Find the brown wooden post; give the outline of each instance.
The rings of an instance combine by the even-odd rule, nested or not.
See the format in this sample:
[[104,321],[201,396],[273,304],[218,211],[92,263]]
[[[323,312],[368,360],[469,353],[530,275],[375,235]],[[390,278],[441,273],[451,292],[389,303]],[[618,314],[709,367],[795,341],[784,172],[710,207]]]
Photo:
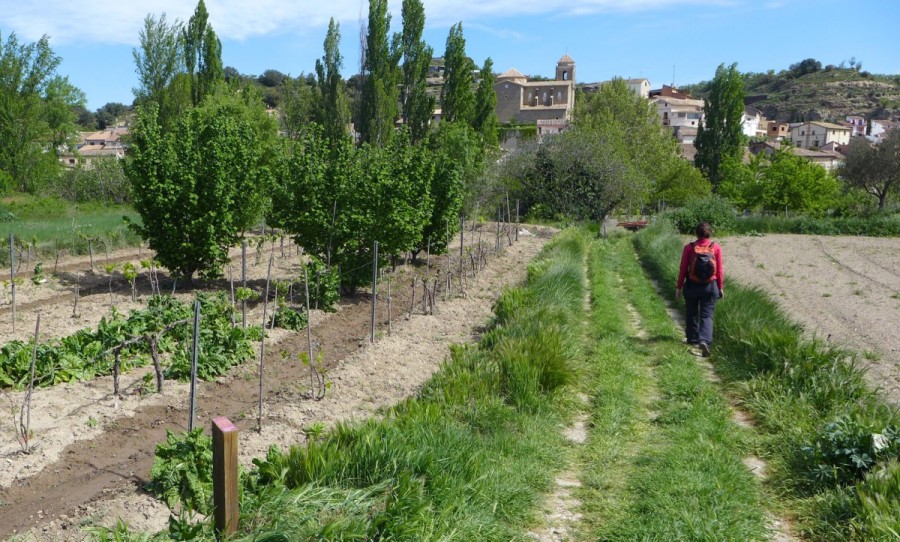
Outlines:
[[217,537],[220,539],[237,531],[239,519],[238,482],[238,430],[227,417],[216,417],[212,422],[213,462],[214,521]]

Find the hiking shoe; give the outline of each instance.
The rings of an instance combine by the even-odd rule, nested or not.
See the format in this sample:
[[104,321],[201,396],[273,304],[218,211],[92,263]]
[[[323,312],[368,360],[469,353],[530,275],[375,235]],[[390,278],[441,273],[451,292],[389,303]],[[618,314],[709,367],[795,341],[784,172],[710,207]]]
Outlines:
[[699,347],[703,357],[709,357],[710,353],[710,349],[708,344],[704,342],[700,342]]
[[698,345],[698,341],[686,339],[683,339],[682,344],[684,344],[690,346],[696,346]]

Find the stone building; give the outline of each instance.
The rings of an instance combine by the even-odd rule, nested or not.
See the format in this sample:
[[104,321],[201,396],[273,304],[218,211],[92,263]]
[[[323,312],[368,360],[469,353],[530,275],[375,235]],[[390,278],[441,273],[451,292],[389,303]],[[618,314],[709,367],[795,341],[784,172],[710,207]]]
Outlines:
[[557,61],[555,79],[547,81],[529,81],[525,75],[513,68],[499,75],[494,85],[497,98],[496,114],[499,122],[535,123],[540,120],[570,120],[574,106],[575,64],[570,55],[565,55]]

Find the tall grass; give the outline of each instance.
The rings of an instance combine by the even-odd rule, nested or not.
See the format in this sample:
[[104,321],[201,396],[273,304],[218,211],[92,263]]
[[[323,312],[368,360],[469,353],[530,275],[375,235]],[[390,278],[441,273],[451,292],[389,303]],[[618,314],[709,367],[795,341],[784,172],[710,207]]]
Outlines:
[[[745,441],[740,430],[731,421],[727,405],[715,386],[706,380],[694,357],[686,352],[663,304],[641,270],[629,242],[622,238],[595,245],[591,260],[592,292],[592,346],[588,384],[593,405],[591,423],[594,429],[585,448],[585,488],[582,495],[586,510],[586,533],[581,539],[620,541],[645,540],[709,540],[741,542],[766,539],[762,500],[754,480],[741,461],[745,453]],[[637,325],[644,332],[636,338]]]
[[[900,455],[900,443],[897,411],[868,389],[851,353],[816,339],[805,338],[800,327],[792,322],[763,291],[730,281],[726,288],[727,295],[717,306],[715,324],[717,338],[713,359],[719,373],[737,390],[737,395],[756,420],[759,429],[761,453],[771,459],[772,485],[777,493],[786,495],[806,535],[815,540],[881,540],[866,533],[900,533],[900,490],[884,490],[896,476],[897,465],[889,462]],[[646,268],[664,284],[675,284],[681,240],[668,225],[660,221],[636,236],[636,245]]]
[[0,214],[9,213],[12,218],[0,221],[0,246],[5,247],[0,252],[0,263],[9,265],[8,239],[10,234],[14,235],[21,251],[31,250],[32,259],[54,257],[58,249],[73,254],[88,254],[90,240],[94,253],[140,244],[140,238],[126,226],[123,217],[139,223],[140,218],[131,207],[123,205],[75,204],[56,198],[41,198],[22,195],[2,200]]
[[[535,522],[537,506],[553,484],[567,446],[559,428],[571,415],[567,384],[577,378],[575,359],[581,352],[583,308],[583,263],[585,240],[578,232],[567,232],[553,240],[529,269],[525,286],[504,291],[495,305],[495,316],[480,345],[452,347],[450,358],[417,395],[388,410],[381,418],[340,424],[321,438],[283,452],[273,448],[244,476],[241,509],[241,532],[232,540],[461,540],[524,540],[526,527]],[[193,539],[206,540],[211,536],[206,521],[189,530]],[[184,525],[175,521],[167,534],[177,539]]]

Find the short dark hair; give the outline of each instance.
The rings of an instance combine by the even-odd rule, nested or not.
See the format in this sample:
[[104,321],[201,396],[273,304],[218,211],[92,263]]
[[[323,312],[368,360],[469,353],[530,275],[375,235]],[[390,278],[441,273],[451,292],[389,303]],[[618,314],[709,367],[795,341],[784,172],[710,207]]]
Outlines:
[[695,232],[697,239],[705,239],[711,237],[711,225],[707,222],[700,222],[696,227]]

